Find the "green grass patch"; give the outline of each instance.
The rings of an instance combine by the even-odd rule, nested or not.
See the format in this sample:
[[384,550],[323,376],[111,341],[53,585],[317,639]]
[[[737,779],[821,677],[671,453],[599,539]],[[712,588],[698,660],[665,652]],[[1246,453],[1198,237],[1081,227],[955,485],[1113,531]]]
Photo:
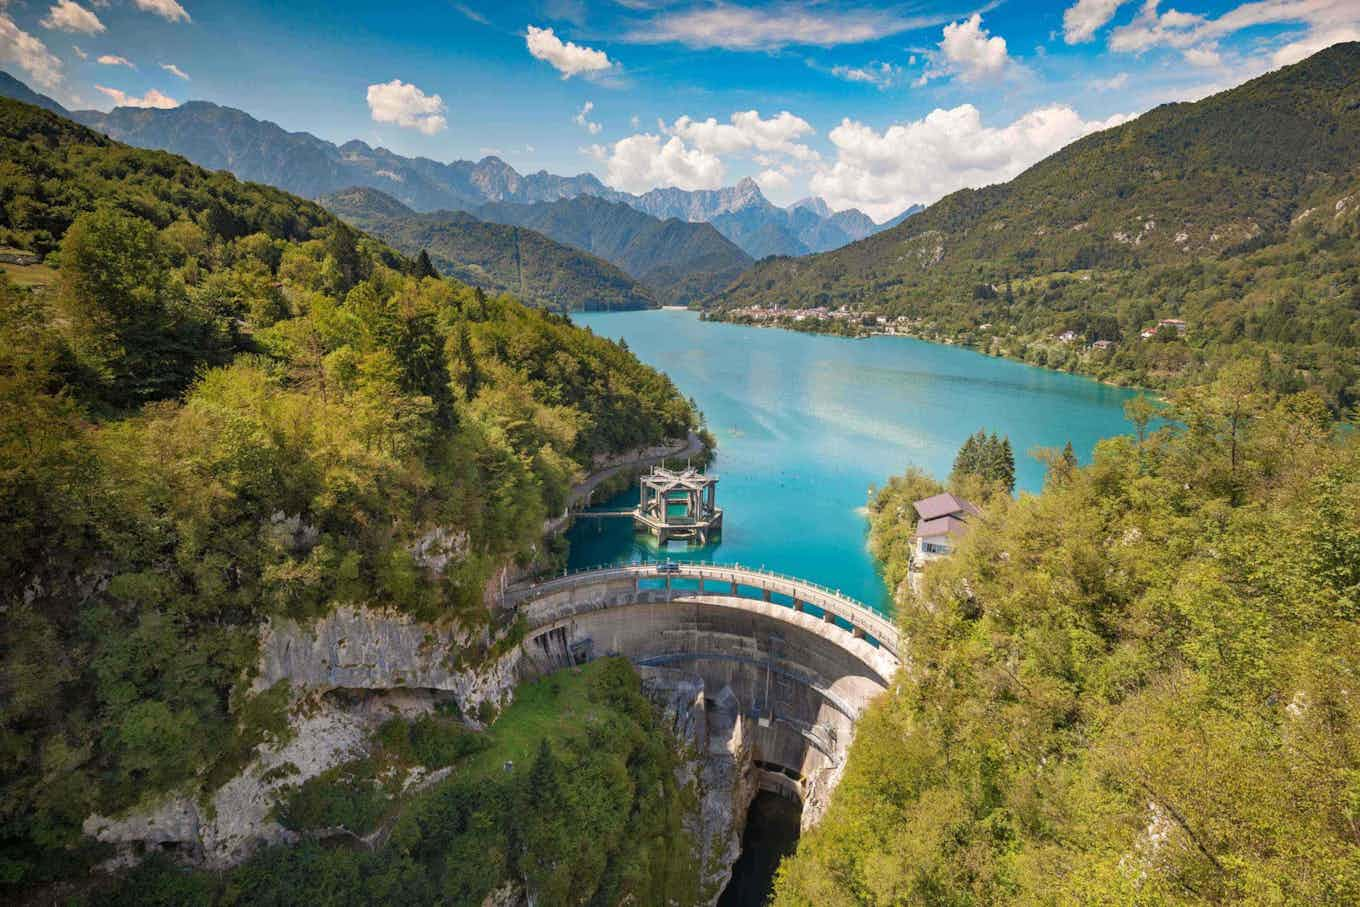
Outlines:
[[548,740],[556,749],[562,749],[567,741],[579,738],[584,732],[584,724],[589,718],[602,716],[602,709],[590,699],[592,683],[610,663],[606,660],[597,660],[580,668],[563,671],[518,687],[513,702],[484,733],[491,744],[467,764],[466,772],[474,777],[504,773],[504,762],[511,761],[517,767],[526,765],[538,751],[542,740]]
[[24,265],[9,263],[0,263],[0,269],[6,274],[13,285],[23,288],[33,288],[50,289],[55,287],[59,279],[57,270],[43,264]]

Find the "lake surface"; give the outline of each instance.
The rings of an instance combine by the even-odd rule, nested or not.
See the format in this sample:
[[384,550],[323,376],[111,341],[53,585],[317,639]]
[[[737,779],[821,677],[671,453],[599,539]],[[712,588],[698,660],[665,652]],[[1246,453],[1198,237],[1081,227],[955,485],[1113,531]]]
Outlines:
[[[1101,438],[1133,431],[1122,415],[1122,404],[1133,392],[957,348],[900,337],[853,339],[702,321],[692,311],[654,311],[574,314],[573,320],[603,336],[623,340],[642,361],[667,373],[682,392],[696,400],[719,444],[711,471],[720,476],[716,499],[725,512],[722,541],[699,549],[673,545],[662,554],[645,536],[635,536],[629,520],[580,520],[569,532],[572,568],[663,556],[762,566],[836,588],[872,606],[886,609],[889,598],[867,549],[866,501],[870,489],[915,464],[943,481],[962,442],[979,428],[1009,436],[1017,458],[1017,491],[1039,491],[1044,467],[1027,453],[1037,446],[1060,447],[1069,440],[1084,463]],[[635,490],[598,505],[621,506],[637,502]]]

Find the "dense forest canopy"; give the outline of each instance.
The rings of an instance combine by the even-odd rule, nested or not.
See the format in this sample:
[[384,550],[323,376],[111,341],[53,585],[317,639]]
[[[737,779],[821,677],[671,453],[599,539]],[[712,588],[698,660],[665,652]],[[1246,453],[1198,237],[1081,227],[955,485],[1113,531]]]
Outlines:
[[[1264,363],[1263,379],[1280,394],[1313,386],[1338,414],[1360,403],[1360,184],[1354,149],[1360,146],[1360,43],[1348,43],[1199,102],[1163,105],[1131,122],[1081,139],[1005,184],[955,192],[892,229],[822,256],[761,261],[716,300],[718,309],[738,313],[745,306],[849,308],[901,322],[904,330],[926,338],[961,342],[1044,366],[1085,372],[1104,379],[1162,388],[1204,383],[1225,363],[1247,357]],[[1169,317],[1183,319],[1188,330],[1141,337]],[[828,319],[823,326],[843,330],[846,323]]]
[[1085,469],[1053,451],[1047,485],[1040,495],[993,494],[952,557],[926,566],[919,587],[908,582],[912,500],[940,487],[915,470],[889,483],[872,503],[873,545],[892,581],[909,660],[896,688],[861,720],[845,774],[827,815],[780,870],[776,905],[1025,904],[1355,903],[1360,896],[1356,777],[1360,777],[1360,711],[1353,693],[1360,668],[1360,443],[1352,429],[1334,429],[1323,401],[1314,391],[1278,396],[1263,390],[1258,362],[1233,364],[1214,384],[1177,393],[1162,428],[1150,432],[1147,408],[1130,414],[1143,437],[1109,438]]
[[[259,623],[272,616],[308,619],[344,602],[395,608],[428,621],[451,616],[474,628],[491,620],[482,596],[494,570],[542,557],[542,528],[593,456],[685,435],[696,415],[671,384],[619,346],[514,300],[420,274],[417,264],[341,223],[318,206],[160,153],[126,148],[38,108],[0,100],[0,242],[45,255],[55,270],[45,289],[28,290],[0,277],[0,553],[4,630],[0,640],[0,885],[28,885],[71,871],[90,855],[80,845],[82,820],[92,813],[112,814],[157,791],[209,789],[232,775],[258,743],[279,732],[278,691],[249,695]],[[435,527],[463,541],[456,557],[438,571],[421,562],[416,540]]]

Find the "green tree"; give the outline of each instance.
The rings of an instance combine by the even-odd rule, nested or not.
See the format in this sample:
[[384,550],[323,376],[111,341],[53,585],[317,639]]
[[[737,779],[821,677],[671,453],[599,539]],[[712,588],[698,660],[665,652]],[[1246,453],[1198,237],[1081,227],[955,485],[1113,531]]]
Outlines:
[[435,268],[431,260],[427,250],[422,249],[415,260],[413,268],[413,274],[418,278],[439,278],[439,273]]
[[469,400],[475,398],[482,380],[476,356],[473,350],[470,331],[466,320],[459,320],[455,333],[455,364],[464,399]]
[[1124,403],[1123,410],[1125,417],[1135,428],[1139,445],[1145,442],[1149,425],[1157,415],[1157,407],[1146,395],[1140,394],[1138,396],[1131,398]]
[[970,476],[976,477],[988,484],[999,486],[1009,494],[1013,493],[1015,484],[1015,463],[1013,451],[1008,438],[999,438],[995,433],[989,434],[980,430],[965,441],[955,457],[951,479],[955,484],[962,483]]
[[232,348],[232,337],[222,313],[195,311],[171,284],[168,259],[158,232],[147,220],[102,207],[76,218],[63,239],[61,253],[60,300],[71,321],[71,344],[81,364],[91,376],[92,393],[107,403],[122,406],[178,395],[190,382],[198,366],[223,362]]

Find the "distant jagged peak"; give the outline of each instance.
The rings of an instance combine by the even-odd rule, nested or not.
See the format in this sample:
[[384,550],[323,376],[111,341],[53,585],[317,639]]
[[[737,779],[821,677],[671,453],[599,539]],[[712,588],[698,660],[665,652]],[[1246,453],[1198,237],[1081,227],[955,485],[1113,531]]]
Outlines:
[[492,154],[487,154],[477,161],[477,167],[493,168],[503,172],[507,172],[512,173],[516,176],[520,176],[517,170],[511,165],[499,156]]
[[748,176],[743,178],[733,187],[738,195],[742,197],[754,197],[758,196],[764,198],[758,183],[753,178]]
[[822,218],[827,218],[832,216],[833,212],[826,200],[817,196],[812,196],[798,200],[788,207],[791,210],[797,210],[804,209],[809,210],[816,214]]

